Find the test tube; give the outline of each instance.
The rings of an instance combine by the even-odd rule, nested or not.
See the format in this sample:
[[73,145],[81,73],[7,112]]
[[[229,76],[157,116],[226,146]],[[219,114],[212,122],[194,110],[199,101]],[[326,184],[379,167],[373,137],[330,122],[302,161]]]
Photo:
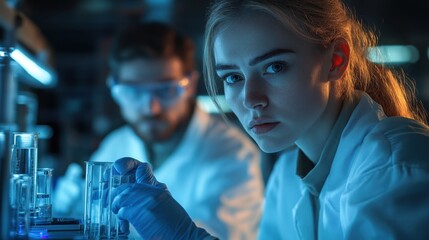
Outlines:
[[[123,184],[135,183],[135,174],[128,174],[124,175],[112,175],[112,189],[116,188],[122,185]],[[120,219],[119,219],[115,216],[116,217],[115,228],[116,232],[115,235],[117,236],[121,236],[122,232],[120,232],[120,228],[119,223]]]
[[36,183],[37,161],[37,154],[38,134],[34,132],[13,132],[12,135],[13,142],[11,148],[11,174],[26,174],[31,177],[30,194],[30,201],[29,205],[31,218],[36,216],[35,202],[36,198]]
[[125,234],[119,231],[119,228],[117,218],[111,210],[112,198],[112,190],[122,184],[135,181],[135,176],[124,176],[114,175],[113,166],[114,162],[86,162],[85,196],[84,225],[84,234],[87,239],[127,239]]
[[31,197],[31,191],[30,193],[31,185],[31,177],[26,174],[12,174],[10,180],[10,207],[11,211],[10,213],[11,217],[10,221],[10,237],[13,239],[24,239],[28,237],[29,227],[29,216],[30,210],[29,205]]
[[51,202],[52,194],[52,178],[53,168],[38,168],[37,172],[36,185],[36,206],[38,217],[37,215],[36,223],[48,223],[52,222],[52,200]]
[[112,179],[111,179],[113,163],[111,162],[86,162],[86,174],[85,197],[84,224],[84,234],[87,239],[112,239],[116,233],[116,225],[112,217],[113,213],[111,211],[111,196],[110,192],[112,185]]

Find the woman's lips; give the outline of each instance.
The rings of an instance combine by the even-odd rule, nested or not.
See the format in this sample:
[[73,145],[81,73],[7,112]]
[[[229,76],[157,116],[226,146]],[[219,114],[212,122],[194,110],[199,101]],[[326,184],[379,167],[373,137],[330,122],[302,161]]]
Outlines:
[[256,124],[251,127],[250,129],[253,133],[258,134],[263,134],[268,132],[275,128],[279,123],[280,122],[268,122],[266,123]]

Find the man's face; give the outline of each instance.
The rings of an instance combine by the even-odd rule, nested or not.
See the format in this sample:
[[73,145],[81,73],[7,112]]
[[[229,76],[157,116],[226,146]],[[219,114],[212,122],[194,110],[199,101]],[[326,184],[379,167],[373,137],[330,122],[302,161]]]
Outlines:
[[122,115],[125,119],[145,141],[153,142],[164,141],[171,137],[174,133],[188,117],[191,111],[189,101],[194,97],[189,77],[184,75],[182,63],[178,58],[154,59],[142,59],[140,58],[127,61],[121,63],[118,70],[118,78],[115,85],[111,89],[114,98],[121,108]]

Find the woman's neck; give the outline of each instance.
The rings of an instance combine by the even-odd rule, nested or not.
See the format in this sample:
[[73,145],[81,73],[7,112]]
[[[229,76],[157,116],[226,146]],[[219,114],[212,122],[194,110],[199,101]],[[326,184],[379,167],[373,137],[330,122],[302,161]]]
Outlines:
[[332,95],[328,101],[327,107],[320,117],[313,126],[309,128],[307,132],[300,138],[295,142],[296,144],[309,159],[316,165],[319,160],[322,152],[325,146],[327,140],[341,110],[342,105],[343,101],[341,98],[334,96],[335,94]]

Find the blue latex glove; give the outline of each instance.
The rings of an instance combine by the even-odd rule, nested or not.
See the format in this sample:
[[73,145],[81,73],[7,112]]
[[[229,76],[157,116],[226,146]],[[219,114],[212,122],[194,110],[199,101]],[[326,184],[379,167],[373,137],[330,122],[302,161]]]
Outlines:
[[[132,158],[123,158],[116,161],[114,167],[122,174],[132,171],[136,171],[136,183],[132,184],[124,184],[112,191],[113,196],[112,211],[117,215],[119,219],[126,220],[133,224],[143,239],[216,239],[207,233],[204,229],[197,227],[183,208],[173,198],[167,189],[166,185],[157,181],[152,172],[150,165],[146,163],[142,163]],[[120,228],[129,228],[126,223]],[[120,229],[124,232],[128,232],[128,229]]]

